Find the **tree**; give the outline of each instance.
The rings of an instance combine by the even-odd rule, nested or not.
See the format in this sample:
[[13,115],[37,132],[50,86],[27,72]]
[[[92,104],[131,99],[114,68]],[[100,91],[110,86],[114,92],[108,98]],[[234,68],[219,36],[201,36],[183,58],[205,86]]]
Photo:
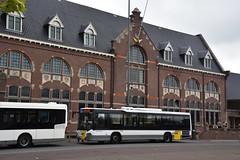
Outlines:
[[14,12],[16,11],[17,12],[20,14],[20,12],[25,12],[26,8],[25,7],[25,1],[27,0],[0,0],[0,14],[3,11],[7,13]]

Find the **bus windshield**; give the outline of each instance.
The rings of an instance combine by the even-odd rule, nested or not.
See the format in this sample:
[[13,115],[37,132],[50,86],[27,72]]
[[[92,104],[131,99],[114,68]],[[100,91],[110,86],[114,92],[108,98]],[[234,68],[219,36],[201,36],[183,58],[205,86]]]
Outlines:
[[78,129],[81,130],[88,130],[92,129],[93,120],[92,119],[92,113],[90,112],[88,113],[81,113],[79,114],[79,118]]

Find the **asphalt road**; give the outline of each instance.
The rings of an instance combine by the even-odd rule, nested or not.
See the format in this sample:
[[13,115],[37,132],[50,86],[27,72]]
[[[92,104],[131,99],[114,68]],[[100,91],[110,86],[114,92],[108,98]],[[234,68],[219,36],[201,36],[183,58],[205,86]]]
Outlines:
[[182,141],[171,143],[164,143],[132,142],[127,142],[120,144],[115,145],[107,143],[106,144],[90,143],[81,144],[76,142],[75,140],[71,140],[71,143],[68,143],[68,141],[59,143],[51,144],[46,144],[36,145],[30,148],[25,149],[21,149],[14,147],[4,146],[0,146],[0,160],[176,160],[178,159],[187,160],[240,160],[240,141]]

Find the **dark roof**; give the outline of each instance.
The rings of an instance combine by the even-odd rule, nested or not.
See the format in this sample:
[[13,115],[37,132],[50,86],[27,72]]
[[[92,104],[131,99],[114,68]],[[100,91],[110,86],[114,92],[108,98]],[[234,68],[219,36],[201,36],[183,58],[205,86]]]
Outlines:
[[240,84],[239,86],[240,78],[240,74],[232,73],[230,73],[227,79],[226,86],[227,100],[236,100],[238,99],[239,101],[240,97]]
[[[55,43],[72,47],[94,50],[101,52],[109,53],[111,49],[111,40],[115,39],[123,30],[127,28],[128,20],[127,18],[119,16],[85,6],[66,1],[67,0],[30,0],[25,2],[27,10],[24,14],[25,18],[23,20],[23,31],[21,34],[12,32],[6,30],[6,17],[4,13],[1,14],[0,29],[0,33],[3,33],[12,35],[46,42]],[[158,61],[161,63],[173,64],[179,66],[209,71],[214,72],[223,73],[221,66],[216,59],[213,59],[211,70],[204,68],[203,64],[200,60],[198,55],[199,51],[210,50],[201,36],[191,35],[167,29],[149,24],[143,23],[143,27],[153,42],[156,47],[165,42],[169,42],[173,48],[173,62],[165,62],[161,56]],[[63,31],[63,41],[59,42],[48,39],[48,30],[47,23],[57,14],[64,26]],[[97,33],[96,40],[96,47],[92,48],[88,48],[83,45],[83,39],[80,33],[86,25],[87,25],[91,22]],[[184,47],[189,46],[193,52],[193,65],[191,66],[185,65],[182,56],[180,56],[180,48]]]

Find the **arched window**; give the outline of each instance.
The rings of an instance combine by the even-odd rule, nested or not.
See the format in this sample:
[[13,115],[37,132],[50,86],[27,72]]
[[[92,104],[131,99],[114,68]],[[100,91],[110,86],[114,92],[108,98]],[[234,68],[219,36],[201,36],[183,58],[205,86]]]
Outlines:
[[49,98],[50,96],[50,90],[47,88],[43,88],[42,91],[42,98]]
[[[130,58],[130,62],[134,63],[143,64],[145,63],[145,60],[144,55],[140,48],[136,46],[132,46],[131,49],[130,57],[129,58]],[[128,61],[128,53],[126,59]]]
[[60,58],[51,58],[53,59],[49,59],[44,65],[43,68],[43,72],[46,73],[61,74],[66,75],[70,75],[70,68],[66,61]]
[[18,95],[18,87],[16,86],[10,86],[9,89],[9,94],[7,95],[17,97]]
[[16,51],[9,51],[5,53],[0,57],[0,66],[3,67],[7,67],[11,68],[27,70],[31,70],[31,64],[29,60],[23,53]]
[[94,93],[93,92],[89,92],[88,95],[88,101],[94,101]]
[[219,89],[217,84],[215,82],[211,81],[210,82],[209,81],[205,87],[205,92],[215,93],[219,93]]
[[167,76],[165,80],[163,82],[163,87],[175,88],[179,88],[179,84],[178,79],[174,76],[168,75],[170,76]]
[[70,100],[69,99],[70,97],[69,90],[64,90],[62,93],[62,99]]
[[21,97],[30,97],[30,87],[24,86],[26,87],[22,87],[21,90]]
[[54,89],[52,92],[52,98],[55,99],[59,99],[59,93],[60,93],[59,89]]
[[188,80],[185,85],[185,89],[187,90],[200,91],[200,87],[198,81],[195,79],[192,78]]
[[79,100],[81,100],[85,101],[86,99],[86,93],[82,91],[82,92],[79,93]]
[[102,93],[97,93],[97,101],[102,102],[103,100]]
[[87,64],[82,68],[81,69],[80,73],[80,77],[86,77],[96,79],[103,79],[103,73],[99,66],[93,63],[89,63]]

